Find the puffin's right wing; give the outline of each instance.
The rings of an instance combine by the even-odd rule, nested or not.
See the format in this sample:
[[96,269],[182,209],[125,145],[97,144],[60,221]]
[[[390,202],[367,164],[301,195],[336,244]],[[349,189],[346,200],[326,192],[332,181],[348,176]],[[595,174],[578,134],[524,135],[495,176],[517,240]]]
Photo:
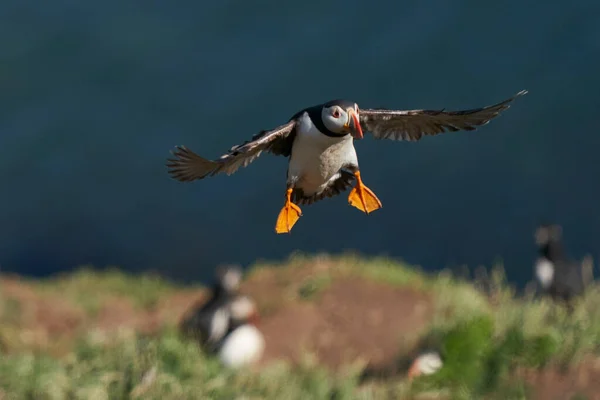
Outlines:
[[508,108],[514,99],[527,93],[524,89],[512,97],[497,104],[485,107],[459,111],[429,110],[397,110],[375,109],[359,109],[359,116],[362,129],[371,132],[376,139],[386,139],[410,141],[416,141],[427,135],[435,135],[449,131],[474,130],[478,127],[486,124],[492,119]]
[[241,166],[245,167],[257,158],[264,150],[276,155],[290,156],[295,132],[296,120],[294,119],[272,130],[261,131],[243,144],[232,147],[230,151],[216,160],[210,160],[203,158],[184,146],[177,146],[172,153],[176,158],[168,160],[167,166],[169,174],[178,181],[187,182],[215,175],[222,172],[230,175],[237,171]]

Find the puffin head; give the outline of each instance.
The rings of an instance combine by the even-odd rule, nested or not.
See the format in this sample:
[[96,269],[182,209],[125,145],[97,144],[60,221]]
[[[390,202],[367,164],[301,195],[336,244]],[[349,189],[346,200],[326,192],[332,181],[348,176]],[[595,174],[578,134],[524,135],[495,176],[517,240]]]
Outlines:
[[257,308],[255,304],[249,297],[241,295],[232,300],[230,304],[230,310],[232,321],[233,319],[235,323],[240,324],[248,323],[253,325],[257,325],[259,321],[259,314]]
[[242,278],[242,271],[240,267],[236,265],[224,265],[217,267],[216,272],[218,284],[226,293],[235,293],[238,291]]
[[358,104],[345,100],[334,100],[324,104],[321,113],[321,118],[323,123],[327,129],[336,134],[343,136],[350,134],[356,139],[363,139],[363,132],[360,124]]
[[540,247],[546,246],[552,243],[556,243],[560,242],[562,235],[562,226],[555,224],[542,224],[535,230],[535,238],[536,244]]
[[430,351],[422,354],[414,360],[409,370],[408,375],[410,381],[418,376],[434,374],[442,368],[443,362],[440,354],[434,351]]

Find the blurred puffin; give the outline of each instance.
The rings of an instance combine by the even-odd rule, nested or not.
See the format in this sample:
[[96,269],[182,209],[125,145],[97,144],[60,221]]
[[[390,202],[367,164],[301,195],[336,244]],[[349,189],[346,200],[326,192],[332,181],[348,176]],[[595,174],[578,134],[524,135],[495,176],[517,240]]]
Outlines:
[[237,295],[242,277],[242,270],[237,266],[227,265],[216,268],[216,280],[213,286],[211,296],[208,301],[198,308],[194,308],[183,320],[181,324],[181,329],[184,334],[196,338],[204,349],[209,352],[213,352],[218,344],[226,334],[229,328],[230,320],[230,303]]
[[265,341],[263,336],[257,327],[259,316],[254,302],[245,296],[237,296],[229,305],[230,316],[229,327],[226,334],[219,344],[217,350],[219,358],[223,365],[230,368],[240,368],[257,362],[262,356],[265,346]]
[[574,297],[582,294],[585,287],[585,282],[583,270],[581,264],[567,258],[563,249],[562,236],[562,230],[561,226],[553,224],[543,224],[536,229],[535,236],[535,240],[538,247],[538,258],[535,264],[535,272],[537,280],[544,292],[548,293],[553,300],[560,300],[569,301]]
[[442,359],[439,353],[435,351],[429,351],[423,353],[414,360],[410,367],[408,372],[408,376],[409,380],[412,380],[418,376],[425,375],[431,375],[435,373],[441,369],[443,365]]
[[417,141],[424,136],[436,135],[447,131],[472,130],[486,124],[504,110],[510,107],[509,103],[528,92],[523,90],[511,98],[491,106],[460,111],[422,110],[359,109],[357,103],[346,100],[335,100],[307,108],[298,112],[286,123],[271,130],[263,130],[241,145],[237,145],[216,160],[205,159],[184,146],[179,146],[172,152],[175,158],[167,161],[168,173],[177,181],[188,182],[223,173],[230,175],[251,163],[264,151],[289,157],[285,204],[279,214],[275,227],[277,233],[289,233],[302,214],[298,204],[308,204],[339,194],[355,184],[348,197],[349,204],[368,214],[382,207],[381,200],[363,183],[353,139],[363,139],[363,131],[369,131],[377,139]]

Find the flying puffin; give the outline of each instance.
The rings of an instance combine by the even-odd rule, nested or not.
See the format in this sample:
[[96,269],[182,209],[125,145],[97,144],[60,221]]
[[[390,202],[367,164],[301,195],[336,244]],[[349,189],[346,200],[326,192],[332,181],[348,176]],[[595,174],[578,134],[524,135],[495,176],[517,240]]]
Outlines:
[[175,158],[167,161],[168,172],[174,180],[188,182],[223,173],[230,175],[254,161],[264,151],[289,158],[287,174],[287,187],[285,204],[279,214],[275,227],[277,233],[288,233],[302,214],[298,204],[308,204],[339,194],[355,184],[348,197],[349,204],[368,214],[382,207],[381,200],[363,183],[353,139],[363,139],[363,132],[368,131],[377,139],[419,141],[423,136],[436,135],[448,131],[473,130],[485,124],[505,110],[514,99],[527,93],[525,89],[512,97],[495,105],[461,111],[421,110],[360,109],[356,103],[348,100],[335,100],[303,109],[292,116],[288,122],[270,130],[263,130],[241,145],[236,145],[218,159],[214,160],[205,159],[184,146],[177,146],[172,153]]
[[213,286],[211,296],[206,303],[199,306],[195,306],[183,319],[180,326],[181,331],[186,335],[197,339],[202,347],[208,352],[214,352],[220,342],[227,333],[230,326],[231,315],[230,314],[230,304],[238,295],[238,291],[242,277],[242,270],[237,266],[231,265],[217,266],[216,273],[216,280]]

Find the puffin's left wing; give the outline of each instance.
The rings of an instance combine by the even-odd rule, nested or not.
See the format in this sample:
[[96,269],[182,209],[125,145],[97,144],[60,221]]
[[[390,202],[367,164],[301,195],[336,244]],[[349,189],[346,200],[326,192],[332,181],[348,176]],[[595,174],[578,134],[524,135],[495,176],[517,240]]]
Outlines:
[[178,181],[187,182],[215,175],[222,172],[230,175],[237,171],[241,166],[245,167],[261,155],[264,150],[277,155],[289,156],[291,149],[296,121],[294,119],[272,130],[261,131],[243,144],[234,146],[231,150],[216,160],[209,160],[202,157],[183,146],[177,146],[172,153],[176,158],[168,160],[167,166],[169,174]]
[[500,113],[510,107],[509,103],[528,92],[524,89],[512,97],[495,105],[474,109],[458,111],[428,110],[397,110],[375,109],[359,109],[359,116],[362,129],[371,132],[376,139],[386,139],[412,141],[420,140],[425,135],[435,135],[449,131],[474,130],[478,127],[486,124]]

